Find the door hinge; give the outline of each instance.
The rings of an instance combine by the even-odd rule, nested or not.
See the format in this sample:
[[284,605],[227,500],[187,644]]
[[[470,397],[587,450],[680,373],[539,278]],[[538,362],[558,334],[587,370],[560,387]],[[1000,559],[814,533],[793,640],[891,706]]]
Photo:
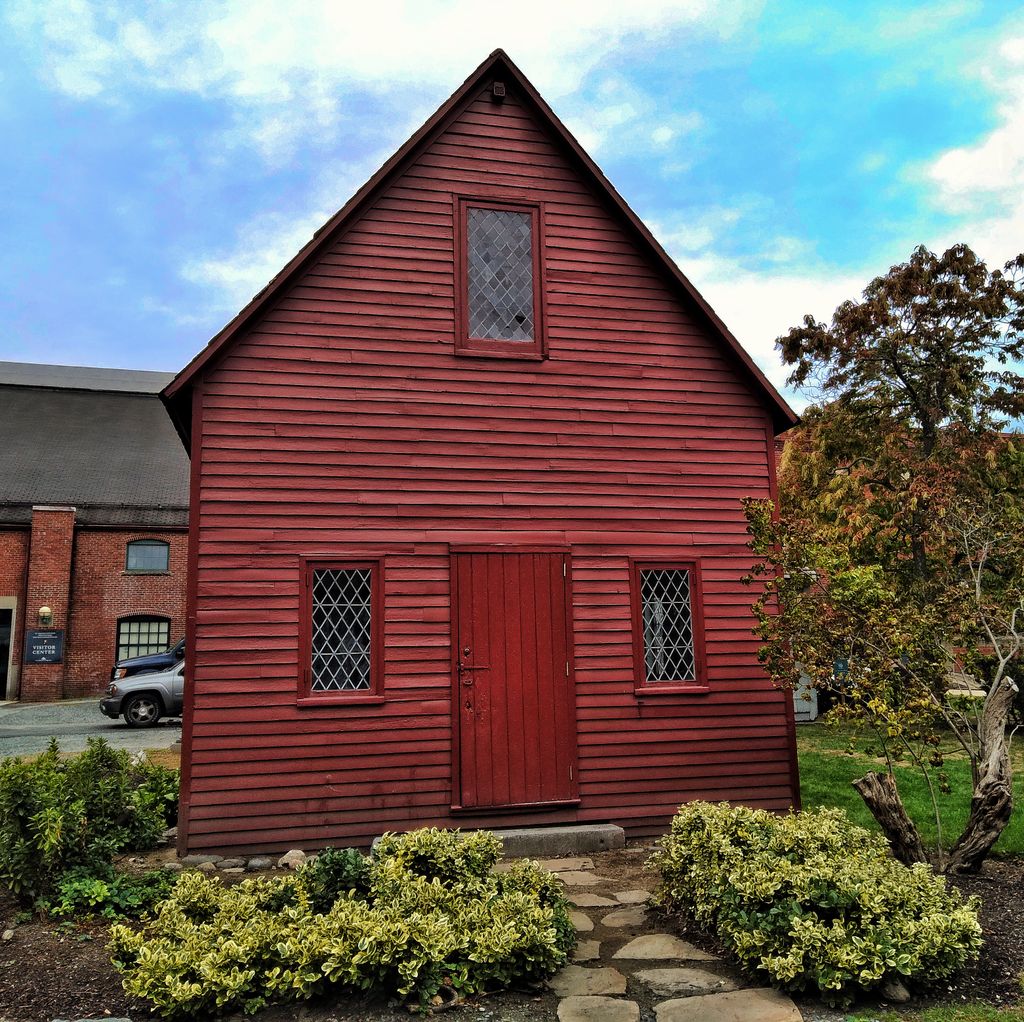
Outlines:
[[563,578],[567,577],[567,565],[565,560],[563,560]]
[[569,675],[569,664],[568,659],[565,663],[565,674],[567,678]]
[[571,764],[569,767],[569,779],[572,780],[573,778],[573,767]]

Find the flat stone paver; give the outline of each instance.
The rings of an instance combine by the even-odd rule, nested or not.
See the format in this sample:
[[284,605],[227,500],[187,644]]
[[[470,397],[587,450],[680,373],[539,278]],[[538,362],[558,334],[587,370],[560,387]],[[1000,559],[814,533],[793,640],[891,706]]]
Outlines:
[[586,857],[562,857],[551,859],[539,860],[539,865],[543,868],[552,872],[584,871],[593,869],[593,859]]
[[646,913],[642,906],[629,906],[609,913],[602,918],[602,924],[607,927],[616,928],[642,926],[646,920]]
[[613,954],[613,959],[656,960],[718,961],[716,957],[700,950],[691,944],[669,934],[648,934],[637,937]]
[[558,1006],[558,1022],[638,1022],[640,1013],[636,1002],[601,996],[570,996],[563,999]]
[[555,874],[562,882],[568,886],[589,887],[598,885],[607,878],[598,876],[589,871],[579,870],[560,872]]
[[583,940],[578,942],[573,957],[573,962],[586,962],[598,960],[600,957],[600,942],[595,940]]
[[636,889],[628,891],[615,893],[614,897],[619,902],[625,904],[644,904],[651,898],[651,892],[643,889]]
[[[541,861],[541,865],[556,874],[567,888],[566,897],[573,907],[568,916],[576,930],[590,938],[579,941],[572,960],[549,981],[550,988],[558,997],[558,1022],[641,1022],[639,1001],[626,998],[627,986],[634,998],[643,998],[646,1005],[654,1004],[655,1022],[802,1022],[801,1014],[789,997],[771,989],[743,988],[739,974],[725,968],[725,962],[669,932],[649,932],[670,923],[659,916],[655,906],[648,912],[651,891],[639,887],[617,892],[619,882],[594,874],[592,858],[566,857]],[[650,1010],[644,1007],[644,1022],[652,1022]],[[606,938],[604,943],[590,935],[594,931]],[[709,969],[699,963],[717,963]]]
[[739,985],[736,981],[729,977],[716,974],[703,969],[679,967],[649,969],[638,971],[633,974],[636,979],[658,996],[673,997],[698,995],[736,990]]
[[620,903],[612,899],[592,893],[582,892],[575,892],[568,895],[568,899],[570,903],[578,907],[584,908],[601,907],[614,907]]
[[552,990],[560,997],[591,995],[609,995],[624,994],[626,990],[626,977],[616,969],[610,967],[588,968],[577,965],[567,965],[549,981]]
[[702,996],[687,997],[665,1001],[655,1007],[657,1022],[802,1022],[802,1015],[789,997],[775,990],[764,988],[760,989],[748,989]]

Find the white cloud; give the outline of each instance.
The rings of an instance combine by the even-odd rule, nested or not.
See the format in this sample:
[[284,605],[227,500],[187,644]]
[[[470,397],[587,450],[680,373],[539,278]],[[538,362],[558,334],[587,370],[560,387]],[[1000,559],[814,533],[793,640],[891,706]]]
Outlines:
[[[774,235],[760,226],[769,220],[763,197],[752,194],[740,197],[735,205],[717,207],[667,223],[647,222],[654,235],[767,376],[799,412],[810,400],[785,386],[790,369],[783,364],[774,341],[802,322],[805,314],[829,323],[837,306],[847,300],[859,300],[867,282],[886,268],[869,268],[839,271],[817,260],[810,242],[787,235]],[[763,238],[759,251],[741,259],[720,255],[731,236],[738,232]]]
[[362,185],[390,154],[381,154],[358,165],[351,165],[336,173],[323,177],[306,204],[309,208],[304,212],[269,212],[261,214],[241,226],[230,244],[218,250],[198,255],[183,266],[181,276],[187,281],[201,286],[210,294],[216,310],[228,315],[236,313],[283,268],[324,224]]
[[816,256],[814,243],[808,240],[778,233],[774,225],[778,222],[778,214],[772,201],[762,193],[736,194],[731,205],[710,207],[700,211],[686,209],[661,222],[649,220],[647,225],[666,249],[683,257],[705,258],[709,253],[719,254],[738,236],[742,236],[748,246],[754,246],[747,259],[747,265],[761,264],[792,267],[813,264]]
[[1024,34],[1006,39],[999,47],[995,55],[977,74],[999,100],[996,109],[998,124],[975,144],[948,150],[927,168],[927,176],[936,188],[935,201],[943,208],[961,217],[961,225],[930,246],[940,248],[956,241],[965,241],[991,264],[1001,264],[1024,250]]
[[[733,206],[712,210],[696,221],[663,233],[661,238],[686,273],[772,381],[781,388],[799,411],[808,400],[784,388],[789,369],[783,366],[773,342],[809,314],[828,323],[835,308],[846,299],[858,300],[869,280],[888,271],[885,265],[848,268],[840,272],[824,266],[817,269],[807,243],[798,238],[778,237],[761,247],[760,259],[764,269],[715,256],[715,242],[759,210],[752,197]],[[938,251],[957,241],[966,241],[991,265],[999,265],[1024,250],[1024,38],[1024,33],[1001,42],[996,54],[978,73],[998,98],[996,126],[974,144],[945,151],[924,173],[934,190],[935,203],[960,217],[959,225],[928,245]],[[885,160],[881,153],[865,154],[860,168],[869,173],[883,168]]]
[[758,271],[744,268],[732,261],[705,256],[680,260],[681,268],[772,382],[781,390],[798,411],[807,405],[808,399],[786,388],[785,382],[790,370],[784,366],[775,347],[775,340],[800,323],[807,313],[817,319],[829,322],[836,307],[847,299],[859,299],[864,286],[873,273],[840,274],[826,268],[815,271],[775,270]]
[[612,154],[636,154],[645,152],[664,151],[670,142],[678,142],[681,136],[698,134],[704,126],[704,120],[699,112],[667,109],[665,102],[618,75],[606,78],[587,94],[577,94],[564,102],[567,125],[590,155],[602,157]]
[[[253,144],[273,163],[283,160],[300,134],[335,129],[346,95],[354,89],[391,94],[395,102],[418,103],[417,88],[429,83],[451,88],[492,49],[503,46],[549,97],[573,93],[585,75],[623,46],[684,28],[693,37],[725,38],[745,27],[758,0],[721,5],[709,0],[564,0],[520,0],[511,17],[508,7],[482,6],[473,0],[381,0],[367,5],[324,0],[295,5],[273,0],[213,0],[187,5],[151,5],[141,17],[136,6],[74,0],[12,0],[4,9],[9,24],[19,33],[28,52],[39,54],[40,73],[55,89],[77,99],[118,101],[140,86],[226,100],[238,108],[239,133],[249,124]],[[616,116],[629,120],[633,115],[625,107]]]
[[[382,109],[400,110],[403,121],[416,119],[493,48],[503,46],[548,97],[567,109],[567,120],[586,148],[598,152],[664,153],[684,136],[699,136],[705,125],[698,111],[665,111],[662,100],[611,74],[584,93],[576,92],[582,81],[624,48],[655,42],[681,30],[712,45],[746,29],[762,0],[723,4],[708,0],[559,0],[520,0],[513,11],[463,0],[386,0],[360,5],[319,0],[297,5],[271,0],[209,0],[189,6],[186,18],[178,5],[135,6],[84,0],[10,0],[1,14],[39,61],[39,74],[57,91],[82,102],[125,102],[141,89],[171,92],[226,102],[235,116],[225,142],[252,147],[268,164],[283,164],[293,156],[299,137],[318,136],[330,147],[351,124],[347,107],[360,91],[382,98]],[[775,237],[762,259],[763,271],[715,256],[724,235],[760,212],[753,197],[740,197],[734,206],[714,209],[695,220],[654,226],[655,232],[774,382],[782,386],[786,374],[773,347],[773,340],[809,312],[826,319],[842,299],[856,296],[868,274],[847,277],[792,269],[809,255],[805,245],[792,237]],[[195,256],[182,268],[182,278],[205,289],[216,312],[230,316],[266,284],[389,154],[331,173],[296,209],[267,212],[244,224],[226,245]],[[392,116],[380,138],[391,147],[410,133],[412,124],[396,126]],[[170,315],[173,310],[151,303],[151,312]],[[662,170],[683,173],[685,161]]]
[[716,249],[727,234],[731,233],[744,216],[745,210],[742,202],[733,206],[708,208],[699,214],[689,213],[666,222],[648,219],[647,225],[662,246],[676,258],[680,260],[690,257],[697,257]]
[[888,164],[888,156],[883,152],[868,152],[858,161],[858,168],[862,173],[871,174],[883,169]]

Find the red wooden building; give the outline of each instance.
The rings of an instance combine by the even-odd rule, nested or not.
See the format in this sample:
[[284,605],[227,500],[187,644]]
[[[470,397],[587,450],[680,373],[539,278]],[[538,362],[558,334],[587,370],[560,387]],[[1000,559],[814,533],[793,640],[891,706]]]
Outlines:
[[787,808],[797,793],[791,698],[773,689],[757,662],[744,572],[749,568],[740,498],[773,493],[774,436],[796,419],[744,351],[505,54],[495,52],[163,393],[192,457],[189,659],[192,679],[184,732],[182,849],[252,850],[367,843],[381,831],[430,824],[475,827],[610,821],[640,835],[661,829],[679,802],[698,797]]

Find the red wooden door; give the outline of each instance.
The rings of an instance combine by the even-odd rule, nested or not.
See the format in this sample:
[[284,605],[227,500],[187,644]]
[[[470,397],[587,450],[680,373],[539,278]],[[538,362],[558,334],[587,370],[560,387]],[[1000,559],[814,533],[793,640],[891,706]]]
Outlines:
[[576,774],[576,721],[567,607],[567,554],[541,552],[537,553],[461,553],[453,555],[455,668],[454,688],[458,776],[452,796],[456,808],[539,806],[575,801],[579,795]]

